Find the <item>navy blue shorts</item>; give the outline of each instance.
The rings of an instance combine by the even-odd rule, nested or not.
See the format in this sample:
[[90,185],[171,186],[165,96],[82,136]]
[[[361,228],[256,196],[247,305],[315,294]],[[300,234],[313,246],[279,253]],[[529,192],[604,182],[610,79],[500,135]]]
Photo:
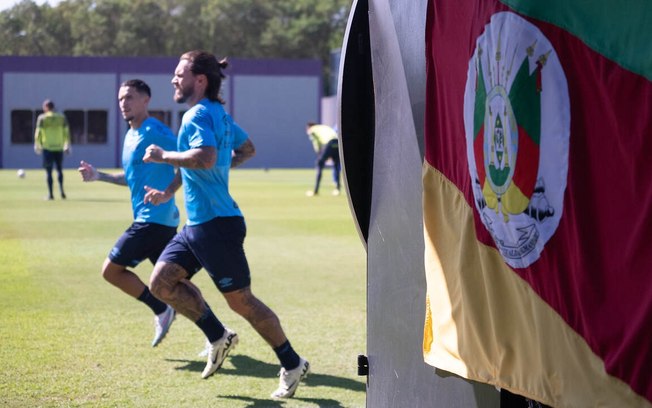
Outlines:
[[154,223],[150,223],[134,222],[122,235],[111,250],[108,256],[109,260],[116,264],[128,267],[135,267],[145,259],[149,259],[154,265],[165,247],[176,233],[176,228]]
[[243,217],[235,216],[233,217],[217,217],[207,222],[197,225],[190,226],[186,225],[169,243],[159,258],[160,262],[174,263],[184,268],[188,273],[190,278],[203,267],[212,279],[220,292],[225,293],[241,289],[250,286],[251,281],[250,272],[243,245],[246,234],[246,226]]

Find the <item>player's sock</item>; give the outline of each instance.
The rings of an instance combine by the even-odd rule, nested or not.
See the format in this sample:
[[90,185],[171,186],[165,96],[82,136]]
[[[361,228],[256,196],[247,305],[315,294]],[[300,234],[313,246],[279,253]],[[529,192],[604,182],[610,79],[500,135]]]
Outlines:
[[280,361],[282,366],[287,370],[291,370],[297,367],[300,363],[300,359],[299,355],[295,352],[290,343],[288,339],[287,341],[278,347],[274,348],[274,352],[275,352]]
[[158,315],[162,313],[166,310],[167,306],[166,304],[151,294],[151,293],[146,285],[141,295],[136,299],[146,304],[154,313],[154,314]]
[[208,341],[212,343],[218,340],[224,335],[225,329],[223,325],[208,306],[206,306],[206,310],[203,314],[195,323],[202,331],[205,334]]
[[53,180],[51,174],[48,174],[47,177],[48,195],[49,193],[48,197],[49,199],[53,199]]

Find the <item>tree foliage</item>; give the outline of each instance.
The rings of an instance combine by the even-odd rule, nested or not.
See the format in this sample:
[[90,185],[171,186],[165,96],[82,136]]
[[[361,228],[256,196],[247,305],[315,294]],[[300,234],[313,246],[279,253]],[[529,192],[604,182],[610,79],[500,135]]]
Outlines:
[[54,7],[45,4],[40,6],[32,0],[23,0],[12,8],[0,13],[0,55],[139,56],[176,56],[190,49],[204,49],[221,56],[248,58],[316,58],[321,60],[327,70],[331,50],[340,47],[345,29],[351,0],[64,0]]

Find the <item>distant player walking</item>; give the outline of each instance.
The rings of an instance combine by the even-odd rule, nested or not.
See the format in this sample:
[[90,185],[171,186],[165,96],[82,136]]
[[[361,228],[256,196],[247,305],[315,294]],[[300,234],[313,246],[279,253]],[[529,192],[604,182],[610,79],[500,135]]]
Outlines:
[[36,127],[34,141],[34,149],[35,153],[43,155],[43,166],[46,171],[48,193],[47,200],[54,200],[52,174],[53,166],[56,166],[61,197],[63,200],[67,197],[64,191],[62,166],[63,160],[63,152],[69,153],[70,149],[70,135],[68,123],[65,116],[55,111],[55,104],[47,98],[43,103],[42,107],[44,112],[37,117]]
[[[309,363],[295,352],[284,333],[277,315],[251,292],[250,272],[243,246],[246,233],[245,221],[239,208],[228,192],[229,169],[239,165],[254,155],[255,148],[248,136],[225,111],[219,95],[226,61],[218,61],[214,55],[200,51],[190,51],[181,56],[172,80],[175,101],[188,104],[189,110],[184,114],[178,137],[178,151],[168,151],[156,145],[149,146],[143,161],[166,163],[179,167],[182,178],[188,219],[186,224],[167,246],[157,262],[151,277],[151,290],[158,297],[172,305],[175,309],[195,323],[208,338],[208,360],[201,377],[207,378],[220,368],[227,355],[238,344],[238,335],[223,325],[208,306],[199,290],[188,284],[190,277],[204,267],[232,309],[246,319],[274,350],[282,366],[279,388],[271,394],[273,398],[288,398],[293,396],[300,382],[309,372]],[[145,199],[160,204],[170,198],[178,186],[175,181],[164,191],[150,190]]]
[[174,309],[152,295],[147,287],[136,274],[127,268],[136,266],[146,258],[154,264],[165,246],[176,233],[176,229],[179,223],[179,214],[173,197],[166,203],[156,206],[150,203],[144,203],[145,187],[164,188],[175,179],[175,171],[173,167],[165,164],[143,163],[142,158],[147,148],[152,142],[174,151],[176,144],[176,137],[163,123],[148,115],[148,106],[151,95],[150,87],[143,81],[135,79],[121,83],[118,95],[119,104],[123,117],[129,124],[130,128],[125,135],[122,156],[123,173],[110,174],[98,171],[90,164],[82,161],[78,170],[86,182],[98,180],[119,185],[128,186],[130,190],[134,221],[118,240],[110,252],[102,267],[102,275],[106,280],[126,293],[149,306],[155,315],[155,331],[152,347],[157,346],[165,336],[175,317]]

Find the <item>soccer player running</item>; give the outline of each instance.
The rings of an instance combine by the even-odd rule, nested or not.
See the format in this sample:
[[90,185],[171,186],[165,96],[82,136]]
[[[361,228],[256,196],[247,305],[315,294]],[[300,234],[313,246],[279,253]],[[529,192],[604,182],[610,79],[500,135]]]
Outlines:
[[[203,266],[233,311],[245,318],[273,349],[281,362],[280,385],[270,396],[274,398],[288,398],[293,396],[300,382],[309,372],[309,363],[295,352],[284,333],[277,315],[252,293],[249,269],[243,246],[246,228],[242,213],[228,191],[229,169],[238,166],[255,154],[255,148],[247,134],[232,120],[223,107],[224,102],[219,95],[222,81],[225,77],[222,70],[228,66],[226,60],[218,61],[214,55],[201,51],[190,51],[181,56],[172,80],[175,102],[187,104],[190,108],[184,115],[178,137],[178,151],[170,151],[156,145],[149,146],[143,161],[172,164],[180,169],[188,218],[185,226],[171,241],[160,256],[150,279],[150,286],[153,293],[195,323],[207,337],[208,359],[202,377],[207,378],[220,368],[226,356],[238,344],[238,335],[223,325],[211,310],[197,288],[188,284],[188,280]],[[175,181],[165,191],[149,190],[145,199],[160,204],[170,198],[180,184]]]
[[55,111],[54,103],[51,100],[47,99],[43,102],[42,107],[44,112],[38,116],[36,124],[34,143],[34,150],[36,154],[43,154],[43,166],[46,171],[46,179],[49,193],[46,200],[54,200],[53,189],[53,179],[52,174],[53,168],[55,165],[58,175],[58,180],[61,198],[66,200],[66,195],[64,191],[62,165],[64,152],[70,153],[70,133],[68,123],[65,116]]
[[168,149],[175,149],[176,137],[163,123],[148,115],[148,106],[151,96],[151,90],[143,80],[133,79],[121,84],[118,95],[119,105],[123,117],[128,123],[130,127],[125,136],[123,145],[122,160],[123,171],[115,174],[110,174],[99,171],[87,162],[81,161],[79,170],[84,181],[89,182],[97,180],[119,185],[128,186],[130,190],[134,221],[118,240],[111,250],[102,267],[102,275],[109,282],[129,295],[146,304],[154,313],[155,331],[152,347],[156,346],[162,341],[175,318],[175,310],[151,294],[148,288],[135,273],[128,269],[136,266],[146,258],[154,264],[168,242],[176,233],[176,229],[179,223],[179,213],[173,196],[167,203],[156,206],[144,200],[146,192],[145,187],[164,188],[175,179],[175,167],[166,164],[144,163],[142,159],[146,148],[153,143],[164,146]]

